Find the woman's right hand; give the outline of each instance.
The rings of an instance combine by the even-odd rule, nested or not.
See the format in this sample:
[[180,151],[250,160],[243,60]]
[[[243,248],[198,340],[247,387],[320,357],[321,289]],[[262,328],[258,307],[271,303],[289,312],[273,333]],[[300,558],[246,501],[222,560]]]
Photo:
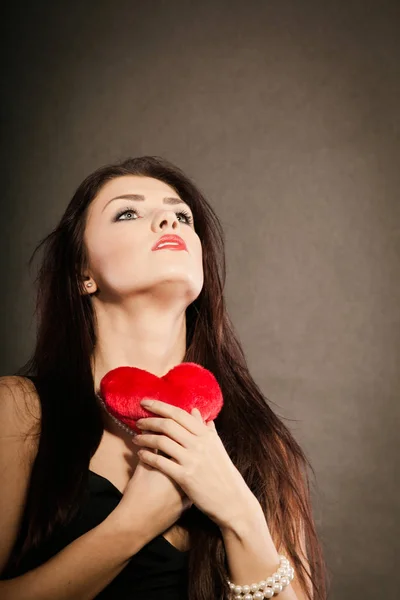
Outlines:
[[165,474],[139,461],[131,478],[125,489],[121,501],[113,512],[118,514],[119,521],[125,524],[128,532],[134,523],[136,532],[138,524],[143,526],[141,532],[146,543],[172,526],[186,509],[191,507],[192,503],[177,484]]

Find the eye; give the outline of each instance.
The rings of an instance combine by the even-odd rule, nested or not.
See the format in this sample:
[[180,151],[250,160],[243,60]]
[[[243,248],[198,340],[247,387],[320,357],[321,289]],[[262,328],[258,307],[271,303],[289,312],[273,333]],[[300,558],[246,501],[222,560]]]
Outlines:
[[131,208],[126,208],[116,214],[114,221],[123,220],[137,220],[130,217],[128,217],[125,219],[119,219],[124,215],[134,215],[138,218],[138,214],[136,210]]
[[193,219],[191,215],[187,212],[185,211],[181,211],[176,213],[178,215],[176,216],[183,215],[186,220],[186,223],[190,225],[193,223]]
[[[132,208],[125,208],[118,212],[115,217],[113,221],[132,220],[137,220],[136,218],[139,216],[137,211]],[[191,225],[193,223],[193,219],[189,212],[183,211],[176,212],[176,216],[183,216],[187,224]],[[135,215],[136,219],[132,217],[128,215]],[[126,218],[120,218],[126,215]]]

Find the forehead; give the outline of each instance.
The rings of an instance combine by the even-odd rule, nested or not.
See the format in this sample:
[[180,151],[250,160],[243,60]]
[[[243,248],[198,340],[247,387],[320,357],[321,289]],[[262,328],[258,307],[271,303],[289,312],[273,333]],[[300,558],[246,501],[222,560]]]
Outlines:
[[124,194],[141,194],[150,199],[152,198],[161,199],[165,196],[170,196],[179,197],[179,194],[170,186],[164,182],[154,178],[134,175],[128,175],[115,178],[105,184],[101,189],[93,200],[92,204],[97,206],[101,210],[106,203],[112,198]]

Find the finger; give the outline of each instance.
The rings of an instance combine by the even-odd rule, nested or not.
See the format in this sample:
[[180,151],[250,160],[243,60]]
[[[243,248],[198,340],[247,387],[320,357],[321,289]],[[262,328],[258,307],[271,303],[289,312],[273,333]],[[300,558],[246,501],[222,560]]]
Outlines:
[[193,440],[193,434],[172,419],[167,418],[149,417],[150,418],[141,419],[136,422],[136,426],[140,429],[146,430],[150,433],[161,433],[170,438],[185,448],[191,447]]
[[154,454],[151,450],[147,450],[142,448],[138,452],[138,456],[140,461],[162,472],[168,476],[174,481],[178,484],[180,484],[182,469],[182,467],[171,459],[163,456],[160,454]]
[[193,408],[191,412],[192,415],[200,421],[198,422],[204,423],[202,416],[200,412],[197,408]]
[[152,449],[163,452],[163,453],[177,461],[181,465],[185,457],[185,452],[184,448],[173,440],[163,435],[151,435],[147,434],[145,435],[139,435],[134,438],[133,441],[135,445],[144,447],[147,449]]
[[216,431],[216,427],[214,422],[215,421],[211,420],[206,424],[208,428],[214,431]]
[[142,407],[158,415],[170,418],[174,420],[193,434],[198,435],[202,433],[198,420],[192,415],[182,408],[157,400],[143,400],[141,403]]

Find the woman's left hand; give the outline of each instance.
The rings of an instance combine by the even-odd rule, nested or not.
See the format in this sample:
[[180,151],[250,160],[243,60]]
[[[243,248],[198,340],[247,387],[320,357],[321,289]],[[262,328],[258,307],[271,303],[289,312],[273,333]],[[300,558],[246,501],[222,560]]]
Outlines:
[[[143,407],[160,416],[146,418],[138,420],[136,425],[147,432],[132,438],[135,444],[142,447],[138,453],[139,460],[161,471],[173,479],[198,508],[222,528],[231,526],[237,518],[245,517],[257,506],[258,502],[230,458],[218,434],[213,421],[205,423],[196,408],[190,413],[180,408],[158,400],[150,400],[141,402]],[[158,450],[166,454],[167,457],[153,451]]]

